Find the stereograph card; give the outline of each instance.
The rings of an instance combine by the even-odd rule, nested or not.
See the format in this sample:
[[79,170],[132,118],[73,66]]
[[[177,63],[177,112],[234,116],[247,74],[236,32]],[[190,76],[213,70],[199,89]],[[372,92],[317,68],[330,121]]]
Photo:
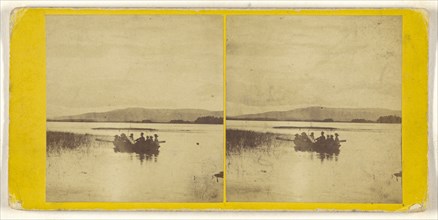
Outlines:
[[11,16],[10,87],[9,186],[10,206],[17,209],[122,210],[309,210],[415,211],[425,210],[427,193],[427,64],[427,13],[413,9],[248,10],[134,9],[115,9],[19,8]]

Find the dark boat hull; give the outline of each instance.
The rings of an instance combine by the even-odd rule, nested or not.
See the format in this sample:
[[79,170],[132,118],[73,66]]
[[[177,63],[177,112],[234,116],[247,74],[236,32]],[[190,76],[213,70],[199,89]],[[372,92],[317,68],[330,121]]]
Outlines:
[[300,151],[310,151],[322,153],[339,153],[339,148],[341,147],[340,143],[332,140],[328,140],[322,141],[313,142],[309,139],[297,138],[294,140],[295,146],[295,150]]
[[160,146],[158,142],[152,141],[137,142],[133,144],[127,141],[114,141],[113,143],[115,147],[114,150],[116,152],[137,153],[142,154],[151,153],[149,154],[156,153],[159,151]]

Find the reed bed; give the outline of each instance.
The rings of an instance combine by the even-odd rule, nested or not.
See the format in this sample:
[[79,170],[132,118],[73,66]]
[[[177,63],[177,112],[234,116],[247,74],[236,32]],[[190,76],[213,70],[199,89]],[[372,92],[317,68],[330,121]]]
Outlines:
[[265,133],[261,132],[233,129],[226,129],[226,147],[227,153],[238,153],[243,150],[247,150],[264,147],[270,147],[273,143],[275,139],[276,135],[274,133],[266,132]]
[[85,147],[87,148],[91,145],[92,139],[92,135],[88,134],[79,134],[67,132],[49,131],[47,131],[46,136],[47,134],[46,141],[46,152],[49,153],[58,153],[65,150],[73,150]]

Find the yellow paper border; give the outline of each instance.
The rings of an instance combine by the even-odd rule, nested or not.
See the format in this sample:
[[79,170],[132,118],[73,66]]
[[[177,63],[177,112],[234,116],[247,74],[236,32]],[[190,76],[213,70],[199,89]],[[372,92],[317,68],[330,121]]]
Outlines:
[[[78,210],[86,209],[125,210],[155,209],[168,210],[329,210],[359,210],[408,211],[413,204],[420,204],[415,210],[421,210],[425,208],[427,193],[427,158],[428,138],[427,133],[428,87],[428,49],[427,16],[424,11],[407,9],[338,9],[286,10],[282,9],[270,10],[225,10],[137,9],[104,9],[24,8],[15,10],[11,17],[12,25],[10,50],[10,94],[9,159],[9,203],[12,208],[55,210],[61,209]],[[226,16],[239,15],[287,15],[301,16],[305,15],[320,16],[369,16],[382,15],[403,16],[402,108],[402,136],[403,204],[318,203],[288,203],[254,202],[226,202],[226,183],[224,183],[224,201],[217,203],[125,203],[80,202],[52,203],[45,202],[45,190],[46,156],[45,152],[46,130],[46,98],[45,69],[46,63],[45,50],[45,15],[86,15],[212,15],[223,16],[225,24]],[[226,75],[225,71],[226,53],[226,26],[224,26],[224,100],[226,97]],[[224,126],[224,150],[226,139]],[[226,112],[226,105],[224,101],[224,116]]]

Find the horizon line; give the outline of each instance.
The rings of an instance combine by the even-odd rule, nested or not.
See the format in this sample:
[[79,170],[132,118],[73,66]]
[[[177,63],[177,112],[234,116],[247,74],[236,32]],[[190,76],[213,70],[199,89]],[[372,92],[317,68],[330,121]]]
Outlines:
[[402,112],[401,108],[400,110],[378,107],[331,107],[312,105],[312,106],[304,107],[298,107],[286,110],[278,110],[264,111],[253,113],[242,114],[234,115],[225,115],[228,117],[235,117],[247,115],[251,115],[267,113],[274,112],[284,112],[291,111],[299,109],[314,108],[320,108],[339,109],[380,109],[384,110],[397,111]]
[[137,109],[159,110],[198,110],[214,112],[222,112],[225,110],[212,110],[200,108],[163,108],[157,107],[159,108],[151,107],[122,107],[118,108],[115,108],[111,110],[93,111],[91,111],[80,113],[66,115],[52,116],[48,117],[50,116],[46,115],[47,120],[48,119],[54,119],[60,117],[78,116],[79,115],[94,113],[104,113],[118,110]]
[[[125,107],[121,108],[116,108],[111,110],[99,111],[93,111],[75,114],[56,116],[52,116],[48,117],[46,114],[46,119],[54,119],[60,117],[78,116],[79,115],[94,113],[102,113],[114,111],[118,110],[137,109],[159,110],[199,110],[215,112],[222,112],[225,110],[211,110],[199,108],[168,108],[142,107]],[[349,109],[380,109],[393,111],[397,111],[401,112],[403,110],[396,110],[387,108],[369,107],[331,107],[312,105],[313,106],[303,107],[298,107],[286,110],[281,110],[263,111],[255,113],[242,114],[234,115],[225,115],[228,117],[236,117],[246,115],[250,115],[267,113],[272,112],[285,112],[299,109],[314,108],[318,108],[318,107],[322,108]]]

